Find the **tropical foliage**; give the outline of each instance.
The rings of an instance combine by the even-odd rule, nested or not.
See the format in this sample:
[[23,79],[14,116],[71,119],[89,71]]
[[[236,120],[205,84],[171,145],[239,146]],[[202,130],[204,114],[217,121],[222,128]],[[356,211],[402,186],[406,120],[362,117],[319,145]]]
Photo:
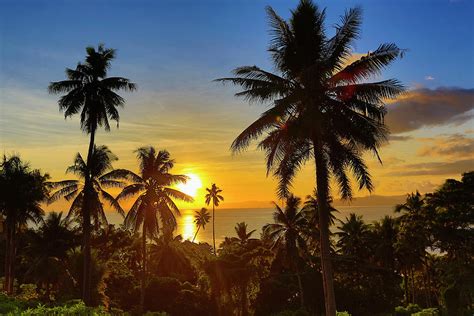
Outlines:
[[[110,129],[109,120],[120,122],[118,108],[126,104],[118,91],[135,91],[136,86],[124,77],[107,77],[116,50],[102,46],[86,48],[86,59],[74,69],[66,69],[66,80],[49,84],[49,92],[61,95],[58,103],[66,118],[80,113],[81,129],[90,136],[86,160],[79,152],[66,172],[78,178],[51,182],[48,175],[32,168],[17,155],[4,156],[0,166],[0,211],[3,233],[0,261],[3,265],[4,294],[0,294],[0,315],[191,315],[195,316],[340,315],[473,315],[474,304],[474,171],[466,172],[458,179],[448,179],[432,193],[409,193],[404,203],[394,206],[394,212],[370,224],[357,210],[344,216],[334,207],[329,184],[334,183],[343,199],[351,199],[353,192],[352,183],[371,191],[373,183],[364,159],[366,151],[376,155],[389,134],[384,124],[385,102],[403,92],[403,86],[395,79],[370,82],[404,52],[394,44],[388,42],[351,63],[353,47],[361,28],[361,9],[348,9],[330,37],[325,27],[326,12],[309,0],[301,0],[288,20],[281,18],[271,7],[267,8],[271,34],[269,51],[275,71],[271,73],[253,65],[235,68],[234,77],[218,79],[242,87],[237,96],[269,105],[269,109],[239,135],[231,145],[234,152],[246,149],[252,141],[259,139],[259,147],[266,153],[267,171],[278,179],[277,195],[282,205],[274,203],[274,214],[263,227],[255,229],[250,221],[235,223],[235,233],[216,245],[215,227],[216,209],[224,201],[223,190],[213,183],[203,198],[207,206],[212,205],[212,216],[205,207],[195,212],[196,231],[191,241],[175,234],[181,212],[177,202],[192,202],[193,198],[177,189],[177,185],[186,183],[188,176],[173,173],[175,162],[168,151],[149,146],[137,148],[138,172],[111,167],[117,158],[107,146],[94,144],[98,128]],[[310,160],[315,168],[314,190],[304,201],[292,194],[291,187],[298,171]],[[43,212],[42,206],[62,199],[69,201],[68,212]],[[194,242],[200,229],[204,230],[212,218],[212,243]],[[107,209],[118,211],[124,222],[112,224],[107,219]]]
[[[307,210],[318,202],[310,195],[304,203],[292,194],[283,206],[275,204],[274,221],[262,227],[260,238],[244,222],[236,223],[234,236],[226,237],[215,254],[211,245],[204,242],[198,244],[174,235],[176,219],[168,220],[174,206],[162,202],[185,196],[170,185],[185,180],[183,176],[170,174],[173,163],[167,152],[147,149],[137,151],[140,161],[140,175],[121,169],[108,171],[110,164],[102,164],[94,179],[98,196],[109,182],[121,188],[115,200],[122,201],[126,195],[135,196],[128,217],[120,227],[103,222],[91,233],[91,305],[102,306],[97,310],[69,300],[81,297],[83,278],[83,254],[81,250],[82,216],[64,216],[60,213],[52,213],[35,219],[39,224],[35,228],[22,224],[17,231],[14,283],[12,293],[0,301],[0,311],[5,314],[35,315],[45,313],[94,313],[101,315],[127,312],[133,315],[146,312],[165,312],[171,315],[323,315],[325,308],[319,257],[320,249],[313,212]],[[472,298],[474,294],[473,211],[474,200],[472,195],[474,172],[467,172],[458,180],[449,179],[435,191],[424,195],[417,193],[407,195],[406,202],[394,207],[393,217],[386,216],[373,223],[367,223],[362,216],[352,213],[344,218],[336,215],[334,219],[339,224],[331,238],[337,308],[353,315],[383,315],[392,312],[396,315],[463,315],[472,310]],[[41,198],[64,196],[59,190],[70,187],[71,200],[77,199],[82,187],[77,179],[60,185],[44,181],[48,178],[16,157],[18,166],[23,166],[21,175],[30,174],[42,190]],[[206,209],[196,212],[196,224],[209,222],[210,215]],[[38,205],[37,195],[26,195],[22,205]],[[147,212],[156,225],[143,227]],[[2,208],[9,205],[9,196],[1,195]],[[2,252],[0,259],[5,260],[9,253]],[[111,157],[110,151],[105,150],[103,157]],[[2,176],[10,169],[5,163]],[[420,229],[420,235],[413,234],[412,229]],[[148,227],[156,227],[155,231],[148,232]]]
[[287,21],[279,16],[271,7],[267,7],[271,37],[268,50],[276,72],[270,72],[256,66],[244,66],[234,69],[234,77],[217,79],[218,81],[231,83],[242,88],[236,95],[252,102],[258,102],[271,106],[233,141],[232,149],[237,152],[247,148],[252,140],[263,138],[258,145],[266,154],[267,173],[273,173],[279,181],[277,193],[281,197],[289,197],[290,188],[296,174],[303,164],[310,160],[314,162],[316,171],[315,183],[317,197],[319,202],[318,213],[321,253],[321,266],[323,275],[327,314],[333,316],[336,312],[329,238],[329,212],[330,208],[329,183],[331,179],[337,183],[342,198],[349,199],[353,196],[349,172],[353,174],[358,187],[372,191],[373,183],[363,158],[364,152],[369,151],[378,157],[378,149],[387,137],[387,129],[384,124],[385,100],[397,97],[405,90],[396,79],[369,82],[404,52],[393,43],[381,44],[378,48],[353,62],[349,62],[355,41],[359,36],[362,19],[360,8],[349,9],[336,27],[334,36],[328,36],[325,27],[325,12],[309,0],[302,0]]

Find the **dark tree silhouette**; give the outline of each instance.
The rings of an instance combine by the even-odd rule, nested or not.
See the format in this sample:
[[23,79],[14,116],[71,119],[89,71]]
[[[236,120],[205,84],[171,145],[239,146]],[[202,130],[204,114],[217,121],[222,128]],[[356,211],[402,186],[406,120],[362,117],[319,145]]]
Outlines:
[[47,216],[44,221],[38,229],[30,232],[27,245],[25,248],[25,252],[30,259],[28,269],[25,273],[26,280],[32,280],[37,284],[37,288],[43,290],[45,301],[51,301],[51,292],[53,289],[56,294],[59,294],[62,281],[71,280],[71,276],[67,266],[68,252],[79,245],[79,239],[72,227],[72,223],[67,218],[63,218],[63,213],[50,212]]
[[[106,131],[110,131],[109,119],[117,122],[117,127],[120,117],[117,108],[125,105],[125,100],[115,92],[122,90],[127,91],[135,91],[137,86],[128,79],[120,77],[107,77],[107,73],[116,54],[115,49],[107,49],[101,43],[97,49],[90,47],[86,48],[86,58],[84,63],[78,63],[75,69],[66,68],[67,80],[56,82],[51,82],[48,88],[50,93],[57,94],[64,94],[58,101],[60,110],[64,112],[65,118],[80,113],[81,129],[90,135],[90,139],[86,164],[90,162],[95,142],[95,135],[98,128],[103,126]],[[83,207],[83,221],[82,226],[83,230],[84,266],[84,278],[82,295],[86,304],[90,306],[90,262],[91,258],[90,249],[90,208],[89,201],[94,193],[90,181],[90,177],[86,174],[85,183],[85,195]]]
[[201,210],[195,211],[194,219],[194,223],[197,225],[197,229],[195,234],[192,240],[193,243],[201,227],[202,227],[204,231],[206,225],[209,223],[211,216],[206,208],[201,208]]
[[206,199],[205,201],[207,205],[211,204],[212,202],[213,211],[212,215],[213,235],[213,245],[214,255],[217,255],[215,241],[215,207],[219,206],[220,202],[224,200],[224,198],[221,194],[222,190],[214,184],[212,184],[211,188],[206,188],[207,193],[205,197]]
[[361,10],[357,8],[348,10],[339,24],[333,37],[327,37],[324,26],[325,11],[319,9],[311,0],[301,0],[288,22],[277,15],[271,7],[267,8],[272,36],[269,49],[277,73],[271,73],[256,66],[245,66],[234,69],[235,77],[218,79],[222,82],[228,82],[241,86],[244,90],[235,95],[250,100],[273,105],[238,136],[232,144],[232,150],[237,152],[248,147],[249,143],[263,135],[268,135],[258,144],[266,153],[267,169],[279,178],[278,192],[281,197],[288,196],[291,183],[300,167],[308,160],[315,159],[317,197],[320,202],[319,212],[321,248],[321,262],[327,315],[335,316],[336,308],[330,254],[329,229],[329,181],[332,176],[338,185],[342,198],[351,198],[352,192],[348,172],[352,171],[360,188],[372,190],[373,184],[361,154],[368,150],[378,156],[378,148],[386,139],[387,131],[383,121],[385,112],[384,101],[403,93],[403,86],[396,80],[392,79],[369,83],[365,81],[377,75],[403,52],[394,44],[384,44],[352,63],[346,65],[352,53],[354,40],[358,38],[361,22]]
[[4,156],[0,168],[0,213],[4,218],[5,239],[6,243],[5,256],[4,289],[8,294],[12,294],[14,290],[15,266],[15,260],[17,252],[17,237],[21,230],[25,228],[27,222],[40,223],[42,220],[43,211],[40,203],[45,200],[48,196],[49,187],[47,186],[48,174],[43,174],[37,169],[31,169],[29,165],[21,160],[19,156],[14,156],[8,157]]
[[304,307],[305,302],[300,270],[299,271],[298,261],[305,255],[307,248],[304,232],[308,226],[308,222],[304,212],[299,208],[301,201],[299,197],[290,196],[287,200],[284,211],[275,202],[274,224],[266,224],[263,229],[265,234],[274,242],[272,248],[284,251],[284,256],[297,276],[300,295],[300,299],[301,307]]
[[241,222],[236,224],[235,228],[234,228],[240,243],[243,245],[247,243],[250,239],[250,238],[256,230],[248,231],[247,230],[248,225],[244,222]]
[[106,191],[106,188],[119,188],[125,186],[123,179],[117,179],[112,176],[116,173],[112,169],[112,163],[118,159],[105,145],[99,146],[95,145],[87,165],[79,152],[77,154],[73,165],[67,168],[66,173],[76,174],[81,180],[67,180],[47,183],[55,190],[49,198],[47,202],[52,203],[63,198],[67,201],[72,201],[66,218],[69,220],[73,219],[81,225],[84,211],[83,205],[87,190],[85,181],[88,177],[92,187],[92,191],[89,195],[89,213],[93,221],[93,227],[96,232],[101,226],[105,228],[108,224],[102,201],[107,203],[124,218],[125,214],[120,205],[111,194]]
[[181,214],[173,199],[176,199],[188,202],[192,202],[193,198],[182,192],[171,187],[172,185],[186,182],[188,178],[184,175],[176,175],[169,173],[174,165],[174,160],[170,159],[170,155],[168,151],[162,150],[158,152],[152,147],[141,147],[136,152],[139,163],[140,175],[135,174],[131,171],[123,169],[117,169],[111,174],[111,178],[126,178],[133,183],[126,186],[117,197],[118,201],[138,196],[131,207],[125,219],[125,225],[130,228],[135,232],[142,231],[142,272],[140,306],[143,310],[145,296],[147,256],[146,248],[147,238],[153,239],[158,237],[160,229],[160,220],[164,229],[171,232],[176,228],[177,224],[175,216]]

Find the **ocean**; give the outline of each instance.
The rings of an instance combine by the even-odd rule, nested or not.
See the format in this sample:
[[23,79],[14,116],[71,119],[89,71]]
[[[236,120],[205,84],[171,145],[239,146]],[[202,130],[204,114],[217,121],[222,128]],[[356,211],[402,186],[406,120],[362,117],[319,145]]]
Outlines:
[[[272,208],[261,208],[221,209],[217,208],[215,213],[216,245],[223,241],[225,237],[235,237],[236,235],[234,228],[237,222],[245,222],[248,226],[248,231],[256,229],[254,236],[258,238],[261,232],[262,226],[273,221],[273,214],[275,210]],[[393,215],[394,206],[390,205],[383,205],[381,206],[343,206],[335,207],[340,211],[336,215],[337,218],[343,220],[351,213],[362,215],[364,220],[368,223],[381,219],[384,215]],[[177,217],[178,225],[175,235],[180,235],[185,239],[192,239],[196,231],[196,226],[194,223],[194,214],[195,210],[191,209],[181,210],[181,216]],[[204,230],[201,228],[196,238],[195,242],[203,242],[212,243],[212,218],[210,222]],[[116,213],[107,212],[108,219],[111,224],[121,224],[124,220]],[[212,208],[210,211],[212,216]]]

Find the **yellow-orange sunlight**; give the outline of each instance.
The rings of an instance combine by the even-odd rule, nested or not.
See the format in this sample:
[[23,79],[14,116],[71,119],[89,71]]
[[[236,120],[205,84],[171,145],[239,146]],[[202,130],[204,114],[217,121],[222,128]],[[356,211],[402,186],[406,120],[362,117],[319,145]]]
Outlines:
[[197,194],[197,192],[202,186],[202,182],[198,175],[191,173],[190,173],[185,175],[189,177],[189,178],[187,182],[185,183],[181,183],[177,185],[178,189],[184,193],[191,196],[195,198]]
[[184,240],[191,240],[194,236],[196,229],[195,223],[194,222],[194,218],[192,214],[183,214],[183,215],[180,221],[182,226],[181,230],[181,234]]

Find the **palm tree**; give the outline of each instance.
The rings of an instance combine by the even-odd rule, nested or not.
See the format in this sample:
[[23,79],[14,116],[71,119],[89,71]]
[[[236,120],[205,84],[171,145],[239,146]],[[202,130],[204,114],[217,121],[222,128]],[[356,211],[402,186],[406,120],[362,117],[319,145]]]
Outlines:
[[417,191],[414,193],[408,194],[405,203],[396,205],[395,210],[396,213],[402,213],[398,219],[400,223],[400,227],[399,234],[396,246],[398,255],[403,272],[405,296],[405,303],[408,304],[409,300],[409,288],[408,281],[411,276],[411,301],[415,302],[415,296],[414,275],[416,269],[420,269],[427,254],[426,249],[429,244],[429,240],[426,223],[430,222],[426,220],[425,198]]
[[396,263],[397,259],[396,255],[395,246],[397,242],[397,238],[399,231],[399,224],[397,220],[389,216],[384,216],[380,221],[376,221],[373,226],[372,241],[374,248],[374,257],[382,267],[388,269],[393,273],[396,269]]
[[[64,94],[58,101],[60,111],[64,112],[65,117],[70,117],[80,112],[81,129],[90,135],[90,139],[86,164],[90,162],[93,152],[95,141],[95,135],[98,128],[103,126],[106,131],[110,130],[109,119],[117,122],[117,128],[120,116],[117,108],[125,105],[125,100],[115,92],[123,90],[128,91],[135,91],[137,86],[128,79],[121,77],[107,77],[107,73],[116,54],[115,49],[108,49],[99,43],[97,50],[93,47],[86,47],[87,56],[84,63],[78,63],[75,69],[66,68],[67,80],[56,82],[51,82],[48,89],[51,94]],[[82,214],[84,259],[84,278],[82,295],[86,305],[90,305],[90,263],[91,259],[90,248],[90,209],[89,201],[94,198],[88,196],[89,192],[93,194],[89,176],[86,174],[84,186],[89,189],[84,191],[85,195]]]
[[43,210],[40,203],[48,197],[49,191],[46,181],[50,176],[47,174],[43,174],[37,169],[31,169],[29,165],[21,160],[19,156],[6,157],[4,154],[3,161],[0,165],[0,197],[0,213],[4,218],[4,228],[6,244],[5,258],[4,289],[8,294],[12,294],[14,290],[13,288],[15,275],[15,263],[17,247],[16,241],[18,233],[23,230],[28,222],[38,223],[42,221]]
[[[305,214],[310,224],[306,232],[308,245],[312,252],[318,256],[321,251],[320,242],[320,225],[318,213],[318,208],[317,193],[315,189],[312,195],[307,195],[302,210]],[[329,210],[329,224],[334,225],[336,218],[335,213],[339,212],[331,204],[333,199],[329,198],[328,200]],[[331,238],[330,238],[330,242],[331,252],[335,252],[334,251]],[[330,237],[334,234],[329,232]]]
[[212,204],[213,210],[212,214],[213,236],[213,245],[214,255],[216,255],[215,234],[215,207],[219,206],[220,202],[224,200],[224,197],[220,194],[222,191],[221,189],[217,187],[215,183],[213,184],[212,184],[211,188],[206,188],[207,192],[208,192],[205,197],[206,199],[205,201],[208,206],[212,201]]
[[66,266],[69,251],[78,245],[77,235],[71,227],[71,223],[68,219],[64,218],[62,213],[51,212],[46,218],[38,230],[31,232],[28,244],[25,251],[31,259],[28,270],[25,272],[25,276],[32,279],[38,284],[38,288],[42,288],[45,290],[44,295],[47,300],[51,299],[50,295],[52,289],[58,291],[61,280],[70,278],[70,274]]
[[323,201],[318,209],[320,222],[321,260],[325,296],[326,314],[333,316],[336,312],[329,238],[329,183],[331,176],[338,185],[342,198],[351,198],[352,194],[348,171],[352,171],[360,188],[373,189],[372,181],[362,157],[365,151],[370,150],[378,157],[378,148],[386,140],[387,132],[383,119],[385,112],[384,103],[386,99],[394,98],[405,90],[397,80],[392,79],[375,82],[367,82],[404,52],[394,44],[384,44],[352,63],[348,64],[353,48],[354,40],[358,37],[361,23],[361,10],[357,8],[348,10],[342,19],[342,23],[336,26],[334,37],[327,37],[324,26],[325,11],[320,9],[310,0],[301,0],[288,22],[278,16],[271,7],[267,7],[272,36],[269,51],[277,72],[272,73],[255,66],[245,66],[234,69],[234,77],[217,79],[222,82],[229,82],[244,88],[235,95],[253,102],[271,104],[271,108],[266,111],[234,140],[231,149],[238,152],[248,147],[251,141],[267,135],[258,145],[266,152],[267,170],[279,178],[278,194],[282,197],[288,196],[290,187],[297,172],[306,161],[313,159],[316,169],[316,184],[318,201]]
[[306,251],[306,241],[304,237],[304,232],[308,224],[307,218],[304,212],[298,208],[301,202],[300,198],[290,195],[286,203],[285,209],[283,210],[274,202],[276,210],[273,216],[275,224],[266,224],[263,229],[265,235],[269,237],[273,242],[272,248],[275,249],[284,251],[285,257],[290,263],[291,268],[296,272],[300,294],[301,307],[304,307],[304,297],[302,281],[298,263],[298,259],[305,255]]
[[257,230],[253,230],[249,232],[247,230],[248,225],[244,222],[241,222],[236,224],[235,229],[236,233],[241,244],[246,244],[249,240],[252,234]]
[[[307,195],[304,204],[303,202],[303,206],[302,210],[308,212],[308,213],[313,215],[314,226],[318,228],[319,229],[318,211],[317,190],[315,189],[312,195]],[[329,217],[328,217],[330,226],[335,224],[336,218],[335,214],[339,211],[331,205],[332,203],[332,199],[330,198],[327,203],[328,203],[329,207]]]
[[197,226],[197,229],[195,234],[192,240],[193,243],[201,227],[204,229],[202,230],[204,230],[207,223],[209,223],[211,216],[206,208],[201,208],[201,210],[195,212],[194,219],[195,217],[194,222]]
[[343,255],[351,257],[357,260],[366,260],[370,253],[368,246],[370,235],[369,227],[363,220],[361,215],[357,215],[353,213],[350,213],[349,217],[346,217],[345,221],[340,221],[341,226],[338,226],[339,232],[336,233],[338,237],[337,245],[340,251]]
[[407,195],[405,203],[395,205],[395,213],[403,213],[400,218],[403,220],[408,217],[411,216],[421,216],[425,202],[425,201],[421,194],[417,191],[416,192],[416,193],[407,194]]
[[187,202],[193,202],[193,197],[171,187],[174,185],[187,182],[188,177],[184,175],[176,175],[169,173],[174,165],[174,160],[170,159],[169,151],[163,150],[156,152],[155,148],[151,147],[141,147],[136,151],[139,162],[140,176],[128,170],[120,169],[115,170],[112,177],[119,178],[125,177],[133,183],[126,186],[117,197],[117,201],[123,200],[137,196],[125,219],[125,225],[130,228],[135,232],[142,231],[142,272],[140,306],[143,310],[146,279],[147,255],[146,249],[147,237],[153,239],[158,237],[160,229],[160,222],[164,229],[171,231],[175,229],[177,225],[176,216],[180,216],[180,212],[173,199],[177,199]]
[[[88,195],[89,214],[92,217],[94,230],[98,231],[101,226],[107,226],[108,224],[102,201],[106,202],[116,211],[125,218],[125,213],[119,204],[112,195],[105,190],[107,188],[124,186],[124,182],[116,180],[114,170],[112,170],[112,162],[119,159],[104,145],[100,146],[95,145],[88,164],[82,159],[81,153],[77,153],[73,165],[67,168],[66,173],[76,174],[81,180],[67,180],[56,182],[50,182],[49,185],[56,190],[49,198],[48,202],[51,203],[63,198],[67,201],[71,201],[71,205],[66,220],[75,219],[79,224],[83,224],[82,220],[84,210],[83,206],[85,197]],[[91,184],[91,192],[87,192],[88,189],[85,182],[88,177]]]

